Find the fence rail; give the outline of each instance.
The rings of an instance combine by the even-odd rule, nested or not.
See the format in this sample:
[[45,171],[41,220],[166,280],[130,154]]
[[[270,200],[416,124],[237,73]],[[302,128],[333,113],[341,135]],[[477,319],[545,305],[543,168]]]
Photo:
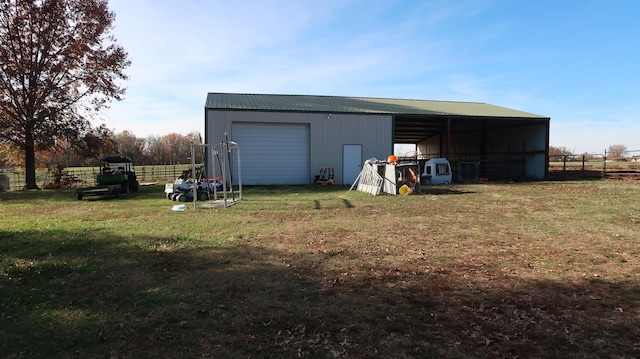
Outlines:
[[[640,150],[627,151],[616,157],[607,157],[607,152],[603,155],[576,155],[570,154],[553,156],[549,156],[548,179],[573,179],[627,177],[640,179]],[[172,182],[186,170],[191,169],[189,164],[178,164],[176,165],[150,165],[134,166],[139,182]],[[95,177],[99,171],[99,167],[72,167],[62,170],[59,184],[64,187],[78,187],[95,185]],[[0,169],[0,190],[19,190],[25,187],[25,176],[24,169],[18,168]],[[56,172],[47,170],[36,170],[36,183],[41,189],[56,185]],[[506,159],[495,159],[502,162]]]
[[576,155],[570,154],[549,156],[548,179],[572,179],[595,178],[628,177],[635,177],[640,178],[640,151],[627,151],[619,155],[607,157],[607,152],[603,155]]
[[[61,187],[70,188],[96,185],[95,179],[99,171],[99,167],[74,167],[65,169],[59,173],[48,170],[36,170],[36,182],[39,188]],[[172,182],[178,177],[182,175],[183,171],[190,169],[190,165],[184,164],[185,165],[163,165],[135,166],[135,171],[139,182]],[[0,177],[4,176],[8,179],[9,185],[9,190],[19,190],[24,188],[25,184],[25,176],[24,169],[18,168],[0,171]],[[0,180],[0,187],[4,186]]]
[[603,167],[603,161],[602,156],[598,157],[582,155],[554,155],[549,156],[548,179],[554,180],[571,179],[601,178],[604,176]]

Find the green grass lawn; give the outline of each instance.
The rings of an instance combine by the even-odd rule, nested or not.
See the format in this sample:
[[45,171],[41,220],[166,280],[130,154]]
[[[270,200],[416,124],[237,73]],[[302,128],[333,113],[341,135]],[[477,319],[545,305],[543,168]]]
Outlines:
[[410,358],[547,357],[568,358],[639,357],[640,349],[640,181],[598,181],[457,185],[424,188],[420,195],[374,197],[342,187],[246,187],[243,201],[224,209],[173,211],[160,186],[141,187],[139,192],[117,198],[91,198],[77,202],[72,191],[50,190],[0,193],[0,358]]

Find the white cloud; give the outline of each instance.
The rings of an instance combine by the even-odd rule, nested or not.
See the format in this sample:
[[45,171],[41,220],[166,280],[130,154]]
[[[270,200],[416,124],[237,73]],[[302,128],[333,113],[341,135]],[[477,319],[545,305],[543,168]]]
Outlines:
[[603,106],[598,108],[574,113],[561,112],[556,120],[551,119],[550,144],[557,147],[565,147],[579,153],[587,152],[592,153],[603,153],[610,145],[624,144],[630,150],[640,150],[640,140],[638,136],[640,132],[640,109],[626,108],[610,108]]
[[[497,3],[493,0],[460,2],[438,1],[400,1],[330,0],[319,2],[288,0],[252,0],[248,1],[188,0],[178,2],[166,0],[110,0],[110,6],[116,13],[116,36],[132,58],[126,99],[107,110],[108,126],[120,131],[126,129],[142,136],[203,130],[204,104],[208,92],[292,93],[303,94],[389,97],[484,102],[551,117],[551,144],[590,152],[619,142],[631,147],[640,147],[633,134],[638,132],[636,103],[625,106],[621,101],[632,102],[632,93],[637,93],[635,83],[627,77],[624,92],[619,85],[606,81],[625,78],[621,75],[584,79],[583,72],[573,71],[574,65],[565,62],[586,51],[571,49],[567,44],[580,44],[561,39],[549,41],[545,34],[531,33],[523,19],[530,15],[505,11],[518,7],[516,3]],[[616,97],[585,92],[586,83],[593,89],[618,90]],[[581,58],[579,69],[598,67],[595,58]]]

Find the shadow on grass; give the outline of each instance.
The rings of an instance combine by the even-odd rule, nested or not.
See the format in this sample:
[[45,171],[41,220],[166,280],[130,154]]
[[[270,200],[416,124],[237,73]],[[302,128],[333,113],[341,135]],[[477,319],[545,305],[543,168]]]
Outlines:
[[383,357],[399,358],[452,357],[637,357],[640,352],[638,317],[640,310],[640,287],[637,282],[611,282],[595,278],[576,283],[514,279],[494,281],[480,279],[499,275],[500,268],[464,266],[441,268],[408,266],[391,268],[367,263],[352,272],[334,272],[319,258],[278,251],[255,245],[229,243],[216,246],[201,246],[181,238],[122,238],[111,232],[12,232],[0,230],[1,278],[0,352],[6,357],[50,358],[89,357],[207,357],[224,358],[269,357],[350,358]]
[[[341,198],[340,201],[345,208],[354,208],[355,206],[349,200],[345,198]],[[313,202],[314,203],[313,208],[315,209],[319,209],[323,208],[323,207],[320,200],[316,199],[314,199]]]
[[470,191],[460,190],[453,188],[449,187],[427,186],[420,186],[420,192],[416,195],[455,195],[470,194],[475,192]]
[[[0,203],[30,203],[34,201],[42,200],[59,202],[62,201],[71,201],[76,202],[78,201],[76,196],[75,189],[42,189],[38,190],[27,190],[0,192]],[[159,186],[141,186],[139,191],[122,194],[118,196],[110,194],[108,195],[86,195],[82,201],[100,201],[121,200],[126,201],[139,198],[158,191]]]

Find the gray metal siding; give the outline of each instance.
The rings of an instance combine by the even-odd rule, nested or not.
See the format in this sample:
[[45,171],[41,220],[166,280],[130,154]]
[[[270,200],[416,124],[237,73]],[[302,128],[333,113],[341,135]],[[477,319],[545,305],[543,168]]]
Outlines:
[[318,170],[322,166],[334,166],[336,181],[340,184],[350,185],[352,183],[342,183],[343,175],[343,145],[361,145],[363,160],[373,157],[380,158],[385,158],[393,152],[393,125],[391,116],[379,115],[332,114],[330,119],[326,114],[319,121],[315,121],[312,130],[312,154],[314,169]]
[[[232,127],[239,123],[290,124],[307,124],[309,128],[309,165],[307,169],[307,180],[305,184],[313,183],[314,176],[318,174],[320,167],[325,166],[334,167],[336,182],[342,184],[343,155],[342,150],[344,144],[361,144],[364,160],[372,157],[385,158],[393,152],[393,125],[391,115],[339,114],[314,113],[271,112],[249,111],[227,111],[210,109],[207,113],[207,132],[205,136],[207,143],[219,143],[223,138],[226,131],[231,137]],[[245,178],[248,167],[244,158],[257,149],[249,151],[246,147],[250,145],[237,138],[233,138],[241,147],[243,183],[247,183]],[[277,158],[268,161],[276,162]]]

